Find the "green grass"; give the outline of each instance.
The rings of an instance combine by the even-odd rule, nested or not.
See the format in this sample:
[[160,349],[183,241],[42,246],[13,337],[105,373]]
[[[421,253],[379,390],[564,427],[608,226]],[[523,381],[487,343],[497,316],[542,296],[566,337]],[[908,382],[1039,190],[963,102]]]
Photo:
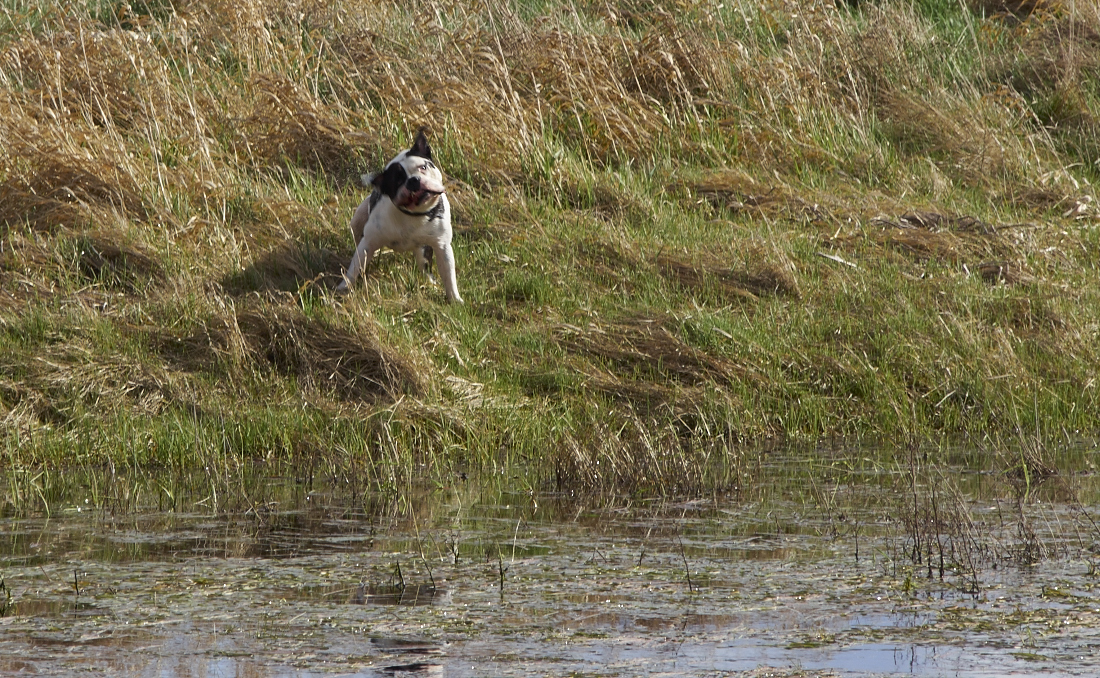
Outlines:
[[[295,6],[283,3],[139,3],[128,14],[109,4],[4,3],[0,47],[0,177],[0,458],[12,488],[33,477],[36,491],[9,491],[20,503],[48,495],[62,473],[206,474],[225,493],[244,472],[319,476],[384,489],[484,469],[535,486],[691,493],[735,484],[748,451],[763,443],[810,443],[826,437],[891,444],[959,440],[995,448],[1025,436],[1044,448],[1098,435],[1098,235],[1094,192],[1100,87],[1095,8],[1053,3],[1018,22],[996,15],[997,3],[680,3],[550,4],[503,2]],[[407,256],[382,254],[351,296],[332,293],[353,249],[346,222],[364,193],[357,180],[403,148],[426,123],[454,205],[459,282],[466,306],[447,306]]]

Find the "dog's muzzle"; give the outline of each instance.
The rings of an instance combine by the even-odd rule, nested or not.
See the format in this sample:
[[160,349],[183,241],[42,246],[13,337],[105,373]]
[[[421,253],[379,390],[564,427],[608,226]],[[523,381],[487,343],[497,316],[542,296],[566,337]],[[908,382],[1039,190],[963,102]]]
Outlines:
[[405,183],[406,199],[401,202],[408,206],[417,206],[423,204],[433,196],[441,195],[445,191],[433,187],[434,182],[430,181],[426,183],[418,176],[410,176]]

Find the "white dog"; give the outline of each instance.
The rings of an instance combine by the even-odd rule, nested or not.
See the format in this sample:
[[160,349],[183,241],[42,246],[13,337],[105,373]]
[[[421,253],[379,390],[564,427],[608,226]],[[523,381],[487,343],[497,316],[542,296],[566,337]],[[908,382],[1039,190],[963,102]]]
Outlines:
[[429,268],[434,251],[437,268],[448,299],[453,302],[463,303],[457,285],[454,255],[451,245],[452,233],[450,208],[442,181],[442,174],[432,161],[431,150],[423,129],[418,132],[411,148],[399,154],[379,173],[368,178],[374,189],[370,196],[360,204],[352,218],[350,226],[357,248],[337,292],[347,292],[378,249],[384,246],[396,251],[415,251],[418,264],[427,277],[435,283]]

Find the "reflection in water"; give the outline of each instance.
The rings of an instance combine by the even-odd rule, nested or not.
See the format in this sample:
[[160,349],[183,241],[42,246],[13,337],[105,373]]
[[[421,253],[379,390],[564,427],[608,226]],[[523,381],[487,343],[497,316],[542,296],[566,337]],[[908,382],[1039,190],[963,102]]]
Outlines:
[[447,675],[443,666],[444,665],[420,662],[415,663],[389,666],[381,668],[382,673],[391,675],[406,676],[413,678],[420,676],[442,676]]
[[[0,574],[13,597],[6,617],[0,619],[0,674],[265,677],[292,676],[657,675],[700,676],[772,666],[775,676],[817,670],[852,675],[1094,675],[1098,665],[1093,650],[1100,644],[1100,608],[1088,550],[1097,539],[1090,500],[1067,505],[1037,491],[1040,501],[1020,508],[980,474],[959,474],[956,491],[973,491],[972,513],[985,533],[1011,544],[1022,537],[1012,517],[1034,511],[1058,551],[1026,568],[1007,561],[982,561],[976,570],[982,589],[974,595],[958,563],[947,562],[942,576],[912,562],[899,512],[898,479],[878,468],[842,474],[833,467],[787,470],[773,460],[774,478],[756,495],[697,501],[584,498],[487,493],[472,482],[392,500],[313,493],[242,511],[111,514],[86,510],[0,519]],[[1085,478],[1076,497],[1095,497]]]
[[[825,670],[841,672],[846,675],[903,673],[919,675],[955,675],[956,670],[982,670],[963,660],[964,651],[959,647],[872,643],[851,646],[813,649],[792,649],[770,646],[756,642],[746,642],[717,648],[714,657],[718,670],[735,671],[749,671],[761,665],[778,666],[798,666],[806,670]],[[997,667],[989,666],[989,672],[995,672]]]
[[446,589],[432,585],[368,585],[360,584],[351,602],[359,604],[386,605],[419,605],[446,604],[450,598]]

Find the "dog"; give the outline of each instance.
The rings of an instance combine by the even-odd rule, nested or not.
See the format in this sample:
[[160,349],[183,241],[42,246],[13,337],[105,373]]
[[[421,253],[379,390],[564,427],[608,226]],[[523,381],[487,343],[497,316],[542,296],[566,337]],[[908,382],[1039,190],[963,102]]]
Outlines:
[[458,288],[452,242],[451,211],[443,183],[441,172],[432,160],[432,152],[423,128],[418,131],[411,148],[400,153],[386,165],[382,172],[364,178],[373,188],[372,194],[359,205],[349,224],[357,248],[337,290],[342,293],[348,292],[364,268],[371,260],[378,249],[384,246],[396,251],[414,251],[421,271],[435,284],[430,268],[433,255],[448,301],[463,304]]

